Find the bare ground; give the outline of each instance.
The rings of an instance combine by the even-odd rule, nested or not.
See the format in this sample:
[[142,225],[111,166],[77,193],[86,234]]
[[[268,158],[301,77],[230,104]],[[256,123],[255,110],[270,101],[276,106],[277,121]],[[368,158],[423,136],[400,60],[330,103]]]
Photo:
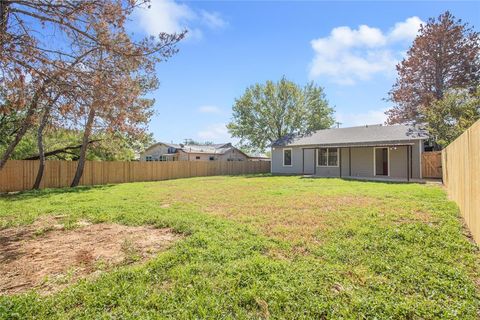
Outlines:
[[40,219],[30,226],[19,227],[0,230],[0,294],[14,294],[24,292],[30,289],[35,289],[44,294],[56,291],[69,285],[80,278],[95,276],[116,266],[123,265],[144,261],[158,252],[164,250],[181,236],[168,229],[160,229],[149,226],[135,227],[109,223],[93,224],[83,221],[79,222],[76,228],[68,230],[54,217]]

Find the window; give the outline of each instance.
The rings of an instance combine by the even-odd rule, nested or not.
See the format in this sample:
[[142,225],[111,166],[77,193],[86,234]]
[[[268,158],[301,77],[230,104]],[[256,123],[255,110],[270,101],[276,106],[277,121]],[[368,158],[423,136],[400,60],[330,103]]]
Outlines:
[[153,161],[153,159],[151,155],[147,155],[145,158],[146,161]]
[[321,148],[317,150],[317,166],[332,166],[334,167],[338,166],[338,148]]
[[319,149],[318,152],[318,166],[328,166],[328,149],[324,148],[325,149]]
[[200,156],[196,156],[196,160],[200,160]]
[[211,161],[215,160],[214,156],[210,156],[209,159]]
[[292,164],[292,149],[284,149],[283,152],[283,165],[286,166],[291,166]]
[[338,164],[338,149],[336,148],[329,148],[328,151],[328,166],[337,166]]

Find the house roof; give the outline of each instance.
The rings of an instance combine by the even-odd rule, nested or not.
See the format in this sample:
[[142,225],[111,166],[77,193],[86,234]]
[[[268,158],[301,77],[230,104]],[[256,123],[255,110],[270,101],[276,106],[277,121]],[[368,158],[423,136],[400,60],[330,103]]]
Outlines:
[[181,148],[181,146],[177,144],[169,143],[159,142],[157,143],[156,143],[150,146],[146,149],[145,150],[144,152],[149,150],[159,145],[166,145],[164,146],[170,147],[177,148],[175,149]]
[[189,153],[197,153],[218,154],[223,154],[233,148],[233,146],[229,143],[223,143],[223,144],[201,145],[186,145],[180,148],[179,149],[184,152]]
[[[230,143],[224,143],[204,145],[194,145],[172,144],[170,143],[158,142],[146,149],[144,153],[149,150],[156,146],[160,145],[164,145],[168,147],[174,147],[179,151],[191,154],[206,154],[219,155],[224,154],[233,149],[242,154],[248,158],[259,159],[263,157],[253,156],[253,157],[245,153],[241,150],[235,147]],[[170,155],[169,153],[164,155]]]
[[278,146],[297,146],[320,145],[331,146],[354,145],[371,145],[384,144],[387,142],[394,142],[397,144],[403,142],[413,142],[416,140],[423,140],[428,138],[426,131],[415,126],[403,125],[368,125],[362,126],[343,128],[336,128],[320,130],[314,132],[308,135],[300,136],[294,136],[290,135],[278,140],[272,144],[273,147]]

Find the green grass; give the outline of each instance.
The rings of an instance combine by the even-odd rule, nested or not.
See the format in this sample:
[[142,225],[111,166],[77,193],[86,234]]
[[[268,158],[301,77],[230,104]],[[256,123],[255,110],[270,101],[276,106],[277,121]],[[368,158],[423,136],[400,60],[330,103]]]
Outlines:
[[65,215],[64,222],[73,226],[78,219],[87,219],[95,223],[110,221],[128,225],[152,225],[172,228],[187,235],[170,249],[143,265],[120,267],[93,280],[83,280],[56,294],[44,297],[33,292],[20,295],[0,297],[0,319],[45,318],[172,318],[176,319],[191,318],[251,318],[320,319],[324,318],[431,319],[478,319],[480,306],[479,290],[480,262],[478,250],[465,236],[456,205],[447,200],[444,192],[439,186],[348,181],[337,179],[304,179],[296,177],[246,176],[199,178],[22,193],[0,197],[0,228],[29,224],[41,215]]

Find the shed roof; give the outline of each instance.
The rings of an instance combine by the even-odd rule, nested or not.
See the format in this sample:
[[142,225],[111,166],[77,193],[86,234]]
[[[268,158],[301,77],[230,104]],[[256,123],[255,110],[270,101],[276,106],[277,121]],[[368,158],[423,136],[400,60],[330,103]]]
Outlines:
[[418,140],[423,140],[428,138],[427,132],[417,126],[403,125],[380,125],[371,125],[343,128],[335,128],[320,130],[314,132],[308,135],[300,136],[296,136],[290,135],[278,140],[271,145],[274,146],[298,146],[321,145],[353,145],[366,144],[370,145],[383,144],[387,142],[393,142],[397,143]]

